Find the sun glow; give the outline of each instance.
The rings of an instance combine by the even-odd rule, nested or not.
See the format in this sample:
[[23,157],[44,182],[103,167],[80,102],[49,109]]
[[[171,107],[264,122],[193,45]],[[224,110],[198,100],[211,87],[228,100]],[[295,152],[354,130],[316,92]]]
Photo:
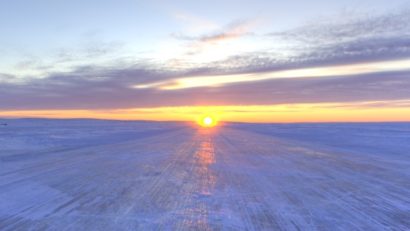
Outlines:
[[200,119],[199,124],[203,127],[214,127],[216,125],[216,121],[213,117],[209,116],[205,116]]
[[353,102],[325,103],[285,104],[261,105],[188,106],[176,107],[164,107],[100,110],[16,110],[2,111],[0,108],[0,118],[23,118],[27,117],[36,118],[84,118],[126,120],[178,121],[188,122],[198,126],[203,126],[203,119],[208,116],[213,120],[213,124],[218,127],[223,126],[227,122],[275,123],[310,122],[376,122],[409,121],[410,115],[410,100],[402,100],[372,101]]

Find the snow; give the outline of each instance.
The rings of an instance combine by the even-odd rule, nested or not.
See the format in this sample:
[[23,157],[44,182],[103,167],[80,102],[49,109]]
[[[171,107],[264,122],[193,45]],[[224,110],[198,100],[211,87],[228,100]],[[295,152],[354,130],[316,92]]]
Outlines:
[[4,120],[9,126],[0,126],[0,230],[410,230],[410,123],[330,124],[229,124],[213,129],[202,129],[188,124],[176,123],[105,121],[93,120],[53,120],[24,119],[20,120]]

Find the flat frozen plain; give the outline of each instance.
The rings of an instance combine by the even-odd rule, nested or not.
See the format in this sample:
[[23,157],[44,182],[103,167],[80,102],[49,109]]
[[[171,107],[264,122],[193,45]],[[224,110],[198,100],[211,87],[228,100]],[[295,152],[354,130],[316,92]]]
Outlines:
[[172,123],[129,122],[85,120],[0,120],[9,126],[0,126],[0,230],[410,230],[410,123],[343,124],[229,124],[213,129],[200,129],[191,125]]

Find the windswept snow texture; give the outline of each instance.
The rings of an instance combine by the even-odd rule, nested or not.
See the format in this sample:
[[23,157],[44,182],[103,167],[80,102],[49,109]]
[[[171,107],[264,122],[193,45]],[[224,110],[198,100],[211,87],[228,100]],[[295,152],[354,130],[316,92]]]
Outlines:
[[191,125],[174,123],[125,122],[82,120],[0,120],[8,126],[0,125],[0,230],[350,230],[410,230],[410,123],[358,124],[273,124],[269,125],[231,124],[212,129],[200,129]]

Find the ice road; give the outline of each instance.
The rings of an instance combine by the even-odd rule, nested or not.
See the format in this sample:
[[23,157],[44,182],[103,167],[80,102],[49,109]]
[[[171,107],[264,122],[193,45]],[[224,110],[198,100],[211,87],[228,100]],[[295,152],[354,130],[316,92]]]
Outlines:
[[363,124],[274,124],[270,125],[230,124],[213,129],[205,129],[174,123],[124,122],[83,120],[3,120],[0,129],[0,230],[410,230],[410,123]]

